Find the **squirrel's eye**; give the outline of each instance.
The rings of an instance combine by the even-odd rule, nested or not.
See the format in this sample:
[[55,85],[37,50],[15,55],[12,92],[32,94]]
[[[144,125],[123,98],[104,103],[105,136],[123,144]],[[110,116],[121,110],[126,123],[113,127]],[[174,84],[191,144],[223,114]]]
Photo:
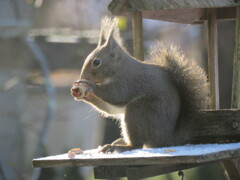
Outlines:
[[94,59],[92,65],[93,63],[93,67],[96,67],[100,65],[101,64],[101,60],[99,59]]

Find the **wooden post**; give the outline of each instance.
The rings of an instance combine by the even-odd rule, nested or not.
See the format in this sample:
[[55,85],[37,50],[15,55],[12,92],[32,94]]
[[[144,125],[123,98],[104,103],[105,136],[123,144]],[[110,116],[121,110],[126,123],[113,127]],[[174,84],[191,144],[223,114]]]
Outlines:
[[133,13],[132,21],[133,37],[133,47],[134,57],[135,57],[140,60],[144,60],[144,56],[143,39],[143,33],[142,16],[142,12],[137,12]]
[[219,109],[219,86],[218,67],[218,50],[217,31],[217,10],[215,9],[209,9],[208,12],[207,29],[208,27],[208,67],[210,86],[210,91],[211,105],[211,109]]
[[235,50],[233,66],[233,74],[232,91],[232,108],[240,108],[240,7],[237,8],[236,23],[236,35]]
[[[240,108],[240,7],[237,7],[236,24],[236,32],[235,51],[233,65],[233,72],[232,91],[232,100],[231,104],[232,108]],[[239,180],[240,178],[240,158],[236,158],[238,159],[228,160],[224,161],[224,165],[226,169],[231,180]]]

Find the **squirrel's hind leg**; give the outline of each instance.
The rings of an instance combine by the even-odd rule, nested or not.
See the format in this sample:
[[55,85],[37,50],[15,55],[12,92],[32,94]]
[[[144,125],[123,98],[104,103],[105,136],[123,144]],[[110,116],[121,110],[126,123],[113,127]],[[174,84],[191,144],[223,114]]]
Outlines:
[[123,138],[120,138],[116,140],[111,144],[107,144],[101,147],[99,150],[100,154],[102,151],[102,153],[106,153],[121,152],[128,151],[133,149],[135,148],[131,145],[128,145],[124,140]]
[[116,139],[113,143],[112,141],[112,145],[127,145],[127,144],[124,140],[123,138],[120,138]]
[[134,147],[130,145],[117,145],[111,144],[107,144],[103,146],[102,146],[98,152],[101,153],[112,153],[116,152],[118,153],[131,150],[135,148]]

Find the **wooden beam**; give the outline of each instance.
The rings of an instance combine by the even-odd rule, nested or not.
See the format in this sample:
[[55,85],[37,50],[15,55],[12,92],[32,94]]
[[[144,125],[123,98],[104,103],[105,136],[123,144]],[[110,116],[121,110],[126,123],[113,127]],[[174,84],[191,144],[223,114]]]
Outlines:
[[143,18],[153,19],[160,20],[164,21],[181,23],[188,24],[194,24],[198,23],[199,24],[204,22],[202,18],[205,15],[206,9],[201,8],[197,9],[173,9],[167,10],[149,11],[143,11]]
[[213,0],[170,0],[172,1],[166,0],[157,1],[155,0],[112,0],[108,7],[111,12],[116,15],[132,12],[141,11],[150,11],[169,10],[186,9],[207,8],[217,8],[232,7],[236,7],[240,5],[240,2],[235,0],[217,0],[219,1]]
[[134,14],[133,12],[132,22],[133,38],[133,47],[134,57],[135,57],[140,60],[144,60],[144,55],[143,38],[143,30],[142,17],[142,13],[140,12],[135,12]]
[[[167,10],[149,11],[144,11],[142,12],[143,16],[143,18],[153,19],[165,21],[180,23],[187,24],[200,24],[204,23],[204,21],[208,19],[208,9],[206,8],[196,8],[192,9],[171,9]],[[217,11],[217,19],[220,20],[234,20],[236,17],[236,7],[228,7],[226,8],[220,8],[216,9]]]
[[192,117],[188,124],[185,125],[185,128],[181,128],[183,129],[183,131],[187,129],[191,129],[190,132],[187,132],[189,138],[189,143],[199,144],[206,143],[221,143],[236,142],[240,142],[240,110],[234,109],[230,109],[232,110],[216,110],[202,111],[197,115],[194,116],[196,117]]
[[[232,108],[240,108],[240,7],[237,8],[236,28],[236,32],[235,51],[233,65],[233,72],[232,91],[232,104],[231,102]],[[239,180],[240,178],[240,158],[237,159],[224,161],[224,165],[231,180]]]
[[200,0],[202,1],[196,0],[170,0],[172,1],[166,0],[157,1],[155,0],[129,0],[131,5],[132,10],[133,9],[145,11],[145,10],[148,11],[170,9],[179,9],[198,8],[215,8],[226,7],[239,6],[240,4],[240,2],[238,2],[234,0]]
[[211,109],[219,109],[219,84],[218,65],[218,50],[217,31],[217,10],[215,9],[209,9],[208,12],[207,28],[208,32],[208,69],[209,75],[210,89]]

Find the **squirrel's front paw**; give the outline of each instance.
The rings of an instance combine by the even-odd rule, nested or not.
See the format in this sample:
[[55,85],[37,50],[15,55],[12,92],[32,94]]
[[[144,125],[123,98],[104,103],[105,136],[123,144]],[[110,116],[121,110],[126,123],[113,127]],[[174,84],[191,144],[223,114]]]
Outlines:
[[75,81],[77,82],[74,82],[72,87],[71,90],[71,94],[75,99],[76,100],[82,99],[83,98],[87,96],[92,92],[92,88],[87,85],[86,83],[79,81]]

